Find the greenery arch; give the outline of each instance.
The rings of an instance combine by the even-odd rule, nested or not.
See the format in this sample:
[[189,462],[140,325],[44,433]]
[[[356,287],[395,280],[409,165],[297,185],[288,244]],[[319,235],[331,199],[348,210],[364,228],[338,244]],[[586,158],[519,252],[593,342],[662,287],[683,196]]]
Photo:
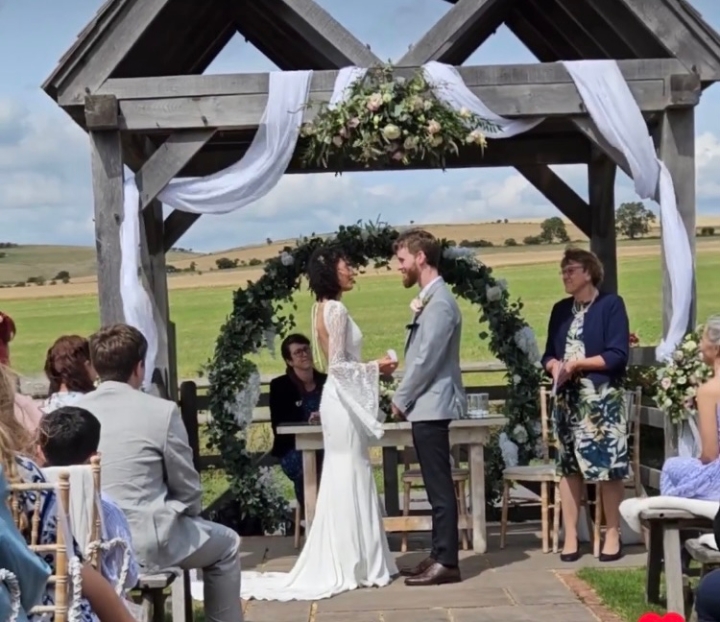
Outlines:
[[[389,226],[375,224],[343,226],[333,238],[322,238],[315,235],[298,240],[295,248],[286,247],[278,257],[268,261],[262,277],[233,293],[233,308],[220,332],[213,357],[208,366],[210,408],[212,416],[209,426],[209,447],[219,450],[234,496],[242,502],[241,513],[244,519],[255,519],[267,531],[274,531],[286,522],[287,504],[273,484],[268,469],[257,468],[246,448],[246,431],[260,394],[260,379],[256,366],[247,358],[264,346],[271,347],[276,334],[285,335],[295,327],[294,315],[281,309],[294,309],[293,296],[300,286],[310,255],[318,246],[339,244],[357,266],[367,267],[372,261],[376,267],[388,267],[397,231]],[[509,389],[505,409],[509,422],[504,432],[518,447],[517,463],[526,464],[535,457],[540,433],[538,415],[538,394],[542,376],[539,361],[539,354],[533,333],[521,316],[522,301],[511,301],[504,281],[494,279],[491,269],[476,260],[472,250],[455,247],[450,241],[442,240],[443,250],[441,273],[456,295],[480,308],[479,323],[487,322],[490,332],[478,332],[481,339],[489,339],[490,350],[508,367],[506,377]],[[498,433],[486,451],[486,487],[488,500],[497,499],[501,485],[503,460]]]

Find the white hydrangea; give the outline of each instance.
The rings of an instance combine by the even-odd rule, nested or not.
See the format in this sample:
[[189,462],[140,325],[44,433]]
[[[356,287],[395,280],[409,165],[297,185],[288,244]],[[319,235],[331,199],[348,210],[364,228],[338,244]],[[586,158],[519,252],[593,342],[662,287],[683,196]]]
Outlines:
[[270,354],[272,358],[276,358],[275,340],[276,342],[276,332],[274,328],[271,328],[264,331],[264,339],[265,345]]
[[456,246],[450,246],[445,249],[443,253],[443,257],[450,260],[455,260],[464,259],[471,260],[475,258],[475,253],[473,249],[464,247]]
[[280,256],[280,258],[282,265],[288,267],[293,265],[294,263],[294,258],[291,253],[287,251],[283,251]]
[[258,402],[261,394],[261,378],[259,373],[255,369],[250,375],[246,384],[241,391],[236,394],[234,402],[228,405],[228,409],[232,414],[235,421],[239,428],[243,431],[252,422],[254,409]]
[[516,333],[514,337],[515,343],[522,352],[526,354],[530,362],[533,364],[539,363],[541,356],[534,331],[529,326],[525,326]]
[[500,301],[502,297],[503,291],[499,285],[495,285],[493,286],[486,286],[486,297],[489,302],[495,302]]
[[499,436],[498,441],[504,463],[506,468],[511,468],[518,465],[519,458],[518,455],[518,447],[514,442],[510,440],[506,433],[502,432]]
[[528,442],[529,439],[527,430],[521,424],[517,424],[512,431],[512,436],[514,440],[521,445],[523,445]]

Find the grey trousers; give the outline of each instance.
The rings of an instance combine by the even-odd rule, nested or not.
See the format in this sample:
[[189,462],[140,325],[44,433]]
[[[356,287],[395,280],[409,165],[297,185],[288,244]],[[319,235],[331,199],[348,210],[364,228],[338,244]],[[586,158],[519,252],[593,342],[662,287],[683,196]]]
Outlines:
[[239,557],[240,537],[232,530],[222,525],[201,519],[195,519],[203,522],[203,527],[210,537],[205,544],[178,565],[185,570],[202,569],[204,589],[204,609],[206,622],[243,622],[243,616],[240,597],[241,570]]

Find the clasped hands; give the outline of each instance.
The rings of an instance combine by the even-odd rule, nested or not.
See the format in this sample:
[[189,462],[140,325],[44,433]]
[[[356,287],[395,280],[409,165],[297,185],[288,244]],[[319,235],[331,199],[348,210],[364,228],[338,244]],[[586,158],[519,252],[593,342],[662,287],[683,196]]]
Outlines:
[[569,379],[578,374],[581,370],[580,361],[576,360],[564,361],[555,360],[552,364],[550,369],[550,373],[556,386],[560,386]]
[[[388,355],[386,355],[377,361],[380,374],[384,376],[391,376],[398,367],[398,362]],[[405,420],[404,414],[400,412],[396,405],[393,403],[391,407],[392,411],[392,416],[394,420],[401,421]]]

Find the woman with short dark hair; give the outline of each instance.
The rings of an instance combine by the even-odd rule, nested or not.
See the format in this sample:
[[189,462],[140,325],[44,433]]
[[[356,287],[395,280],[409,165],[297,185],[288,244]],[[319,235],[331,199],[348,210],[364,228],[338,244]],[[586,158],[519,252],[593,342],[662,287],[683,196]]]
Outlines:
[[615,561],[622,556],[619,507],[624,495],[623,480],[629,476],[628,425],[623,383],[629,356],[629,322],[623,299],[616,294],[599,292],[603,277],[603,266],[594,254],[586,250],[571,248],[566,250],[560,265],[564,289],[571,296],[554,304],[549,321],[546,350],[542,360],[543,367],[552,377],[557,388],[554,413],[555,436],[558,442],[558,471],[561,476],[560,491],[565,537],[561,560],[574,561],[579,558],[577,527],[583,482],[597,483],[606,519],[606,534],[599,561]]
[[[291,334],[284,339],[281,345],[281,354],[286,364],[286,373],[270,381],[269,402],[271,422],[274,438],[271,454],[280,460],[280,465],[285,475],[292,481],[298,503],[302,509],[304,507],[302,454],[295,449],[295,440],[293,436],[277,434],[278,426],[309,422],[319,422],[319,412],[322,389],[327,376],[314,368],[313,355],[309,339],[301,334]],[[321,472],[321,456],[318,456],[318,472]]]

